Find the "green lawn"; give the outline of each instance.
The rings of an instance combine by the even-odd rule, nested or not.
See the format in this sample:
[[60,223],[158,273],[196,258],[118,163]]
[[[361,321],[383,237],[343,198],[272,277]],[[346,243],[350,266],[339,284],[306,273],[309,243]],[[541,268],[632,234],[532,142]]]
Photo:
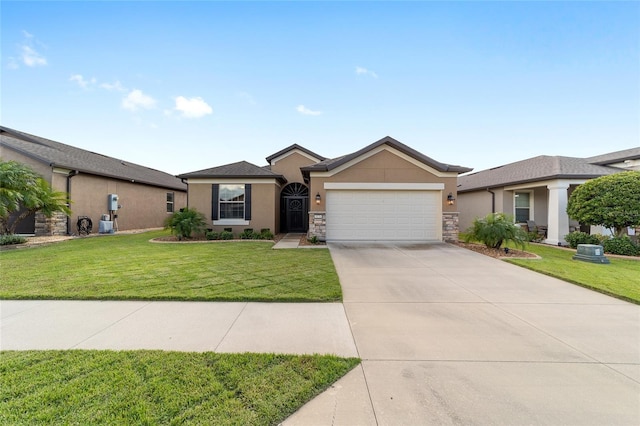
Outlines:
[[539,255],[543,259],[505,259],[517,265],[576,284],[635,303],[640,304],[640,260],[624,259],[609,257],[611,264],[595,264],[571,259],[576,251],[535,244],[529,244],[525,250]]
[[167,234],[164,230],[139,234],[123,234],[71,240],[37,248],[9,250],[0,253],[0,266],[2,273],[0,284],[0,299],[83,299],[106,300],[172,300],[293,302],[340,301],[342,297],[340,284],[328,250],[310,249],[272,250],[273,243],[261,241],[172,244],[149,243],[149,239]]
[[186,353],[154,351],[73,351],[44,351],[0,352],[0,424],[7,425],[31,424],[182,424],[235,425],[276,425],[357,365],[359,359],[328,356],[304,356],[261,354]]

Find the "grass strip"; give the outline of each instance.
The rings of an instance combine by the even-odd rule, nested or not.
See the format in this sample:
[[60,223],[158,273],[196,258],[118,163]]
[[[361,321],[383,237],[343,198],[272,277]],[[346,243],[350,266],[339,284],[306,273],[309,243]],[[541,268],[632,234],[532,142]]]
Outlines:
[[150,243],[151,238],[168,235],[164,230],[138,234],[120,234],[70,240],[42,247],[6,251],[0,253],[2,276],[0,283],[0,299],[132,300],[237,301],[283,302],[320,302],[341,301],[342,293],[337,274],[328,250],[272,250],[273,243],[261,241],[172,244]]
[[38,424],[204,424],[227,425],[275,425],[282,421],[357,365],[360,359],[318,355],[232,354],[168,352],[158,351],[115,351],[70,350],[66,351],[0,351],[0,425]]
[[640,261],[631,259],[624,259],[609,257],[611,264],[596,264],[571,259],[576,250],[567,250],[555,247],[536,244],[528,244],[525,250],[538,255],[542,259],[515,259],[505,258],[504,260],[522,267],[557,278],[615,297],[640,305]]

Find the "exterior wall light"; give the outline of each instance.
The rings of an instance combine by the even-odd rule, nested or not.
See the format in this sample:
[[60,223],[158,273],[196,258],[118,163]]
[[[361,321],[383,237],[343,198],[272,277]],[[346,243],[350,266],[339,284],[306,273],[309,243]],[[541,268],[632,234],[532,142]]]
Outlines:
[[450,206],[455,204],[455,198],[454,198],[452,193],[450,192],[447,197],[447,204],[450,205]]
[[321,202],[321,196],[319,192],[318,192],[315,197],[315,201],[318,206]]

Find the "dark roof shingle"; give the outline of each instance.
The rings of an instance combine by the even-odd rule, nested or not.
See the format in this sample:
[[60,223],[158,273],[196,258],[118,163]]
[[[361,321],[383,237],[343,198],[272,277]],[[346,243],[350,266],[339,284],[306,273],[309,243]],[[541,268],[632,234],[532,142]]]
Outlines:
[[297,144],[293,144],[288,147],[281,150],[267,157],[266,156],[266,161],[270,163],[273,159],[278,157],[288,152],[296,149],[301,151],[319,160],[325,160],[326,158],[315,153]]
[[161,187],[185,191],[188,187],[176,177],[167,173],[129,162],[75,147],[5,127],[0,125],[0,145],[13,150],[50,166],[76,170],[85,173]]
[[270,178],[274,178],[286,183],[285,178],[281,175],[275,173],[264,167],[260,167],[245,161],[238,162],[211,168],[178,175],[179,178]]
[[340,157],[332,159],[328,159],[312,165],[301,168],[302,172],[321,171],[330,171],[382,145],[386,144],[411,157],[441,172],[452,172],[463,173],[471,171],[471,168],[456,165],[452,165],[441,163],[388,136],[353,153]]
[[620,172],[620,168],[609,167],[590,163],[582,158],[542,155],[497,167],[458,177],[458,192],[463,192],[496,187],[540,181],[546,179],[569,178],[581,178],[588,179]]

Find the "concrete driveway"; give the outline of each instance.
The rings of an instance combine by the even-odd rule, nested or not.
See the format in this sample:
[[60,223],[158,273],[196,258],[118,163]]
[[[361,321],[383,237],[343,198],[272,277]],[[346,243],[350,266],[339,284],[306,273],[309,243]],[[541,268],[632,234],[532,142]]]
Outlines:
[[329,245],[344,292],[344,305],[362,364],[287,420],[284,424],[389,425],[450,424],[507,424],[640,425],[640,307],[448,244],[383,244],[343,243]]

